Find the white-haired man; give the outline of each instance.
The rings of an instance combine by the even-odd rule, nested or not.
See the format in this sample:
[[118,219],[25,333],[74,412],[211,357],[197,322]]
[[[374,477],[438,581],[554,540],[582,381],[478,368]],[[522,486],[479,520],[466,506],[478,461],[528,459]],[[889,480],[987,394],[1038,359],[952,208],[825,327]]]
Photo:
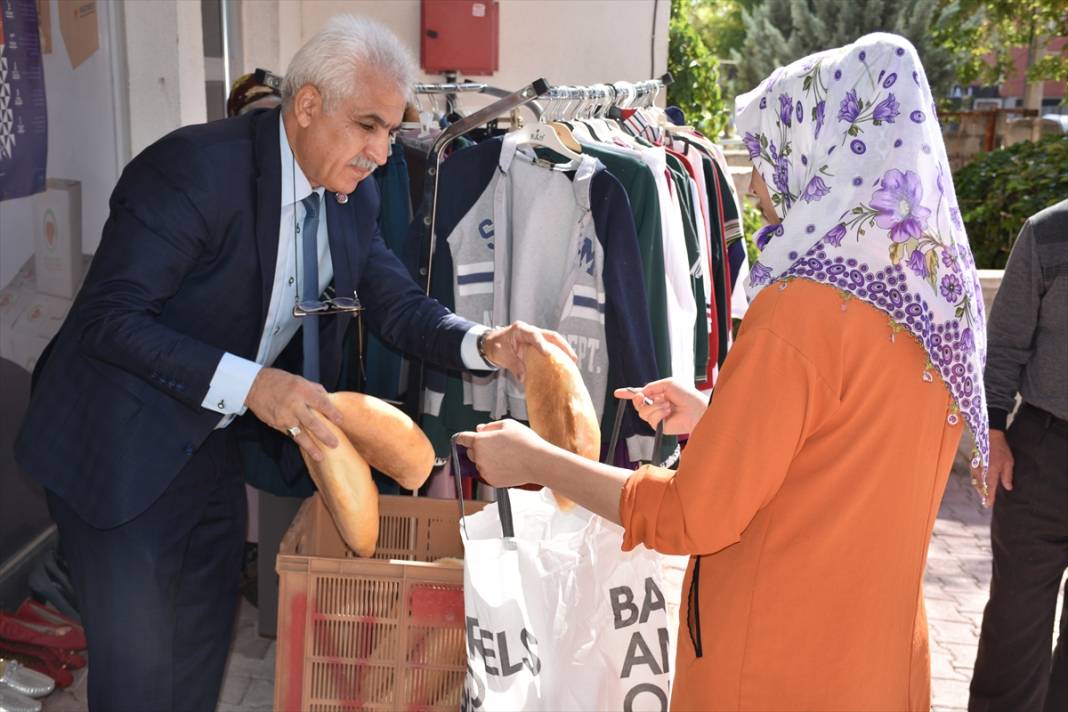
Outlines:
[[[294,56],[284,84],[282,108],[177,130],[146,149],[127,166],[111,197],[111,209],[93,265],[73,308],[36,370],[32,400],[16,446],[17,460],[47,489],[89,640],[89,703],[94,711],[215,709],[234,620],[246,515],[243,483],[234,430],[254,419],[271,428],[278,460],[299,463],[294,442],[321,459],[309,432],[329,448],[337,443],[311,411],[341,419],[325,395],[337,380],[344,312],[358,295],[373,330],[402,350],[456,369],[521,368],[520,350],[550,340],[567,347],[558,335],[519,324],[491,331],[459,318],[424,296],[378,236],[376,183],[363,180],[387,158],[391,133],[399,126],[414,71],[410,55],[387,29],[365,20],[344,16],[333,19]],[[286,362],[305,377],[274,366]],[[298,310],[321,314],[298,320]]]

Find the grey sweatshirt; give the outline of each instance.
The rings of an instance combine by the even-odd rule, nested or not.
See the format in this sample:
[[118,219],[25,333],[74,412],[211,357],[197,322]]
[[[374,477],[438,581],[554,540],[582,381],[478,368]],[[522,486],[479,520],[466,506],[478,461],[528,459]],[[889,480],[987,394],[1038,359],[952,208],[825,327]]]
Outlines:
[[1068,199],[1035,214],[1025,222],[1008,260],[1003,280],[994,301],[988,323],[988,354],[984,377],[991,429],[1005,429],[1007,414],[1013,409],[1015,396],[1019,392],[1024,401],[1063,419],[1068,419]]

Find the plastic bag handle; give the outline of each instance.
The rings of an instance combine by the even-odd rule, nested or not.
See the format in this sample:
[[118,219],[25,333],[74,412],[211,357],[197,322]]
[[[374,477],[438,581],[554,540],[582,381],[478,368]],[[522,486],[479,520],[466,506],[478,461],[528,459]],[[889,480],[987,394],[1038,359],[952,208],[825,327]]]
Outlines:
[[[498,512],[502,527],[502,535],[507,538],[514,538],[514,526],[508,488],[494,488],[498,508]],[[453,473],[455,482],[461,525],[464,537],[467,538],[463,500],[462,479],[460,469],[459,447],[456,433],[450,440]]]
[[[614,457],[615,451],[618,445],[624,413],[628,405],[634,405],[631,401],[627,400],[618,406],[615,415],[608,449],[607,450],[603,462],[607,464],[611,465]],[[664,420],[662,419],[656,426],[652,452],[654,462],[660,450],[664,434]]]

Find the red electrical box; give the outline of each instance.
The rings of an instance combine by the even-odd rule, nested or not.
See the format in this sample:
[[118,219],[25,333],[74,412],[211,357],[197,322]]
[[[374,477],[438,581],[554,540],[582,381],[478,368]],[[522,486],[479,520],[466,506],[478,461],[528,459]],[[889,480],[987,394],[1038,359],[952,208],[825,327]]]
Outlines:
[[498,40],[499,34],[499,9],[497,0],[421,0],[421,65],[424,71],[432,75],[450,72],[479,76],[490,75],[497,71],[499,64]]

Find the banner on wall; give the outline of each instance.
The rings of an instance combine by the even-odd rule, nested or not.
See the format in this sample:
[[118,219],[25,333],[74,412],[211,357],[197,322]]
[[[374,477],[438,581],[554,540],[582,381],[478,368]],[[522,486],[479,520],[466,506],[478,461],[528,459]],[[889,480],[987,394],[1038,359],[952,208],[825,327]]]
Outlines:
[[47,117],[44,78],[36,4],[35,0],[0,0],[0,201],[31,195],[44,190],[47,159]]

